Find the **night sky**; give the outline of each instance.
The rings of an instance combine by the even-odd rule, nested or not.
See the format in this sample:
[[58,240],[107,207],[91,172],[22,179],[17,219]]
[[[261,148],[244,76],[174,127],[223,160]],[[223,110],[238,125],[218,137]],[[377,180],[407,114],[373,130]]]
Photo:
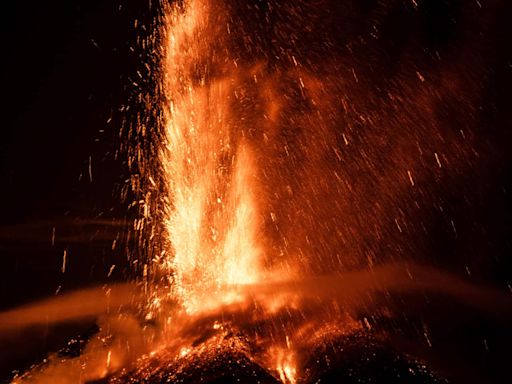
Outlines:
[[[120,192],[128,173],[123,153],[116,153],[121,141],[118,134],[123,123],[130,120],[132,111],[126,108],[140,89],[133,85],[137,70],[143,67],[145,55],[136,38],[149,34],[141,26],[150,26],[157,8],[148,1],[69,0],[55,2],[13,1],[3,5],[1,15],[2,44],[1,69],[2,116],[0,143],[0,309],[5,309],[62,291],[122,279],[129,275],[124,247],[128,215],[127,202],[120,200]],[[463,264],[469,251],[475,280],[505,290],[512,284],[512,96],[512,29],[510,23],[512,4],[509,0],[480,0],[481,7],[474,0],[423,0],[416,10],[408,0],[396,0],[383,18],[383,33],[379,48],[388,61],[383,63],[383,73],[390,72],[406,47],[417,45],[420,51],[440,51],[444,56],[456,57],[462,44],[479,57],[476,61],[458,64],[478,67],[481,95],[478,106],[478,134],[486,151],[484,165],[466,180],[461,190],[470,191],[471,208],[467,206],[463,196],[451,191],[445,197],[452,216],[463,223],[456,239],[442,217],[432,236],[432,250],[438,264],[444,265],[443,255],[450,255],[449,266]],[[493,357],[476,354],[460,358],[463,364],[480,364],[484,382],[501,382],[506,353],[504,343],[512,338],[499,320],[474,320],[456,339],[464,339],[464,332],[479,332],[497,345]],[[60,335],[34,336],[34,347],[13,357],[2,356],[2,343],[15,350],[18,341],[0,334],[0,381],[8,370],[21,368],[33,359],[39,359],[51,348],[57,348],[77,331],[84,332],[90,323],[70,329]],[[366,18],[379,2],[372,0],[340,2],[334,11],[339,20],[350,24],[352,37],[369,28],[372,22]],[[66,274],[60,273],[64,249],[69,254]],[[350,6],[355,19],[344,20],[344,6]],[[111,244],[117,237],[119,245],[112,251]],[[113,263],[117,268],[107,277]]]
[[[72,236],[78,247],[88,246],[100,248],[117,236],[116,230],[106,229],[109,220],[115,219],[118,226],[127,217],[126,202],[120,202],[120,189],[128,175],[124,165],[126,159],[116,153],[120,144],[119,132],[123,123],[129,119],[126,109],[137,90],[131,80],[143,63],[137,37],[145,34],[134,27],[135,19],[142,25],[151,14],[149,5],[143,2],[67,1],[61,3],[13,2],[2,11],[2,34],[3,38],[2,81],[3,134],[0,149],[1,199],[4,203],[1,218],[2,258],[2,283],[0,307],[4,308],[29,299],[47,295],[58,287],[62,278],[55,269],[64,250],[72,246],[64,239]],[[82,270],[94,267],[94,262],[79,261],[86,264],[74,271],[71,267],[69,281],[73,284],[95,281],[99,276]],[[103,219],[104,225],[90,227],[78,223],[89,223]],[[55,245],[51,248],[52,234],[55,226]],[[90,242],[91,238],[100,236],[104,241]],[[46,259],[39,251],[47,253],[50,258]],[[14,258],[13,252],[23,254]]]
[[[0,219],[0,308],[5,309],[66,290],[124,278],[126,262],[123,241],[126,204],[120,201],[119,191],[127,176],[122,157],[114,158],[119,145],[118,133],[126,115],[124,109],[135,92],[129,79],[142,64],[136,40],[135,19],[143,20],[149,14],[146,2],[74,1],[53,2],[11,2],[5,5],[1,14],[2,42],[2,138],[0,142],[0,199],[3,207]],[[92,324],[83,324],[62,334],[62,330],[47,337],[39,333],[28,333],[31,346],[24,349],[13,334],[2,338],[0,350],[20,351],[0,356],[0,382],[11,370],[43,355],[54,338],[58,349],[74,334],[87,330]],[[69,255],[65,275],[61,271],[64,250]],[[115,238],[119,247],[112,251],[111,244]],[[107,276],[113,264],[117,267]]]

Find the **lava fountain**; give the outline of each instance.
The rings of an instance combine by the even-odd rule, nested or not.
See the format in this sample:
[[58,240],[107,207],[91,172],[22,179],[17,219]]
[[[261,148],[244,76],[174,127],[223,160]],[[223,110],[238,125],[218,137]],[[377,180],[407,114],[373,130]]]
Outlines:
[[[88,382],[103,379],[109,383],[175,381],[197,361],[215,360],[222,354],[241,355],[283,383],[306,382],[314,377],[311,366],[314,353],[339,339],[371,329],[366,314],[392,318],[393,305],[388,297],[394,292],[441,293],[487,310],[499,301],[496,293],[469,285],[457,277],[412,262],[411,254],[417,253],[428,217],[423,208],[429,201],[436,205],[435,186],[426,182],[431,179],[441,180],[448,166],[461,175],[476,157],[470,132],[445,129],[433,116],[435,105],[447,95],[463,111],[471,111],[471,103],[453,96],[471,86],[457,71],[431,74],[430,84],[416,68],[404,69],[404,78],[370,87],[369,64],[356,67],[353,49],[347,43],[346,54],[329,37],[336,21],[319,17],[322,7],[304,2],[263,3],[246,8],[236,2],[209,0],[186,0],[164,5],[160,52],[159,104],[147,106],[162,111],[154,129],[159,132],[154,169],[145,169],[149,187],[143,194],[144,217],[135,226],[138,231],[148,217],[156,223],[147,241],[160,250],[144,261],[143,278],[136,284],[87,291],[0,315],[0,319],[10,319],[0,330],[37,324],[40,311],[54,311],[50,322],[68,321],[82,317],[99,316],[100,331],[77,357],[51,356],[47,362],[16,378],[14,382],[41,383]],[[65,311],[80,297],[98,304],[73,312]],[[102,305],[97,299],[107,296],[115,299]],[[309,13],[308,23],[298,16]]]

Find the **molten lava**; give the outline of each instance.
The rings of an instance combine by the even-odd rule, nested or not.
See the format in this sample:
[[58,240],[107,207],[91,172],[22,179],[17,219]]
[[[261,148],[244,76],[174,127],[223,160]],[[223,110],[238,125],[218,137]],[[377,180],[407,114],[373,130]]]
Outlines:
[[[165,6],[160,63],[160,104],[147,106],[162,111],[154,130],[159,131],[157,166],[144,175],[150,182],[142,200],[144,214],[134,227],[138,230],[151,220],[153,227],[148,240],[158,250],[144,263],[144,275],[136,285],[113,287],[113,305],[96,305],[71,313],[56,312],[50,323],[91,316],[100,316],[100,330],[78,357],[63,359],[54,354],[43,364],[17,378],[15,382],[40,383],[86,382],[104,378],[115,383],[149,379],[166,363],[169,381],[195,360],[213,359],[220,351],[242,355],[285,384],[309,380],[306,368],[315,350],[335,339],[371,328],[364,314],[373,313],[390,317],[386,295],[392,292],[435,292],[455,296],[484,309],[492,292],[476,289],[452,276],[404,260],[417,249],[416,236],[424,230],[422,207],[426,201],[434,201],[434,187],[424,181],[440,178],[444,167],[453,167],[458,173],[473,155],[470,135],[460,131],[444,131],[433,120],[433,106],[444,93],[452,95],[466,85],[454,72],[418,87],[426,79],[412,68],[413,79],[371,88],[364,67],[354,69],[348,57],[336,51],[328,36],[331,26],[320,23],[315,10],[305,25],[298,15],[310,12],[314,6],[305,2],[268,3],[265,9],[255,6],[251,13],[236,1],[184,0]],[[68,308],[77,297],[71,297],[0,315],[14,319],[5,328],[38,323],[35,314],[55,308]],[[89,302],[104,294],[102,289],[82,292]]]

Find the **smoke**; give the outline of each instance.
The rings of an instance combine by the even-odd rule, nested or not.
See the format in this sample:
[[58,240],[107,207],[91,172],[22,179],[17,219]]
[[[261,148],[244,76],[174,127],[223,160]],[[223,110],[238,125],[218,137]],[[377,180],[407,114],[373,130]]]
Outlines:
[[[32,326],[77,321],[84,318],[97,317],[100,331],[90,339],[79,357],[65,358],[57,354],[49,356],[47,362],[15,379],[15,383],[58,383],[85,382],[111,376],[122,370],[128,372],[149,357],[163,353],[171,361],[183,361],[213,345],[222,345],[233,335],[240,335],[245,344],[242,350],[263,367],[276,367],[275,360],[284,353],[294,359],[293,370],[311,358],[310,354],[320,341],[362,329],[358,312],[370,311],[374,313],[383,308],[394,308],[392,298],[402,294],[411,294],[418,298],[425,294],[438,294],[476,309],[493,313],[505,313],[507,308],[511,308],[512,300],[505,293],[470,283],[454,275],[430,267],[409,263],[386,265],[339,274],[313,277],[290,281],[280,281],[222,287],[217,296],[211,296],[212,305],[191,315],[175,305],[166,316],[147,322],[130,313],[141,303],[142,297],[136,287],[129,284],[85,290],[46,300],[0,314],[1,332],[13,331]],[[231,304],[222,304],[222,296],[235,293],[239,299]],[[404,309],[394,307],[395,312]]]
[[54,353],[46,359],[45,363],[14,379],[12,383],[53,383],[62,384],[87,382],[100,379],[123,368],[129,369],[132,363],[146,351],[145,334],[140,324],[134,317],[127,315],[118,315],[105,318],[98,323],[100,331],[89,340],[85,348],[77,358],[65,358]]
[[133,301],[137,300],[138,292],[136,286],[132,284],[127,283],[80,290],[56,297],[47,299],[15,309],[0,313],[0,334],[3,332],[10,332],[14,330],[37,326],[47,326],[64,322],[71,322],[84,319],[98,318],[101,314],[115,313],[132,305]]

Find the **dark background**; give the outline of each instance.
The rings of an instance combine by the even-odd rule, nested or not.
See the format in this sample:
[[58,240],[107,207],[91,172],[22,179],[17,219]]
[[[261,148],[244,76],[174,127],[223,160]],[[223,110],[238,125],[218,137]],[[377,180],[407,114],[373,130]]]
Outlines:
[[[133,78],[143,65],[139,38],[146,36],[139,26],[148,24],[155,14],[148,2],[140,1],[45,1],[11,2],[3,7],[1,14],[1,81],[0,198],[2,205],[0,216],[0,311],[76,288],[124,279],[129,275],[127,257],[127,221],[129,200],[121,200],[121,192],[129,175],[126,166],[126,154],[119,152],[120,143],[126,138],[119,136],[121,128],[130,124],[130,112],[127,107],[139,90],[133,83]],[[9,377],[11,369],[19,369],[64,346],[73,334],[78,335],[91,328],[90,322],[52,330],[30,330],[21,335],[1,335],[0,340],[0,382]],[[64,251],[68,252],[65,273],[61,271]]]
[[[122,152],[116,152],[124,139],[119,137],[120,128],[131,118],[130,102],[140,89],[136,84],[136,71],[142,69],[145,55],[137,39],[150,33],[140,26],[150,26],[157,8],[148,1],[69,0],[57,2],[11,2],[2,6],[1,21],[2,54],[1,66],[0,197],[0,309],[7,309],[61,291],[125,278],[129,274],[126,260],[127,202],[121,200],[120,193],[129,175]],[[457,0],[424,0],[417,10],[406,0],[389,2],[395,8],[387,17],[383,47],[392,59],[403,46],[416,42],[428,49],[437,48],[450,55],[457,42],[470,34],[479,46],[483,71],[479,134],[489,149],[485,185],[474,184],[478,193],[470,211],[458,196],[445,196],[452,215],[459,222],[470,222],[455,240],[450,229],[442,219],[431,240],[437,254],[462,254],[470,246],[483,270],[472,271],[476,279],[504,290],[512,283],[511,241],[512,237],[512,187],[510,113],[512,77],[512,30],[509,19],[512,14],[512,4],[507,0],[480,1],[482,12],[477,2]],[[2,369],[17,369],[63,343],[75,329],[71,329],[59,335],[30,336],[33,350],[29,357],[10,360],[0,355]],[[488,361],[504,362],[507,353],[503,340],[493,356],[478,354],[460,358],[463,364],[480,364],[488,382],[500,382],[504,372]],[[465,339],[466,332],[487,334],[474,338],[492,344],[502,337],[510,341],[499,326],[492,335],[492,325],[479,318],[455,337]],[[359,2],[360,27],[363,31],[370,23],[363,18],[378,2],[367,0]],[[20,340],[0,341],[0,350],[17,349]],[[66,274],[61,273],[63,250],[67,252]],[[109,277],[108,272],[115,263],[115,268]]]
[[[0,145],[0,198],[3,203],[0,217],[1,265],[1,279],[0,308],[5,308],[52,293],[60,286],[64,288],[103,281],[112,264],[118,264],[114,276],[120,277],[125,257],[121,257],[128,202],[121,200],[121,191],[129,175],[126,166],[126,154],[119,151],[120,143],[126,139],[118,132],[129,123],[132,113],[129,109],[132,99],[140,90],[133,82],[137,72],[144,64],[138,39],[146,35],[139,28],[155,15],[148,2],[106,1],[63,1],[59,2],[16,2],[5,6],[2,15],[2,137]],[[60,273],[64,249],[68,251],[66,274]],[[117,238],[116,250],[112,251],[112,241]],[[55,241],[52,247],[52,235],[55,227]]]

